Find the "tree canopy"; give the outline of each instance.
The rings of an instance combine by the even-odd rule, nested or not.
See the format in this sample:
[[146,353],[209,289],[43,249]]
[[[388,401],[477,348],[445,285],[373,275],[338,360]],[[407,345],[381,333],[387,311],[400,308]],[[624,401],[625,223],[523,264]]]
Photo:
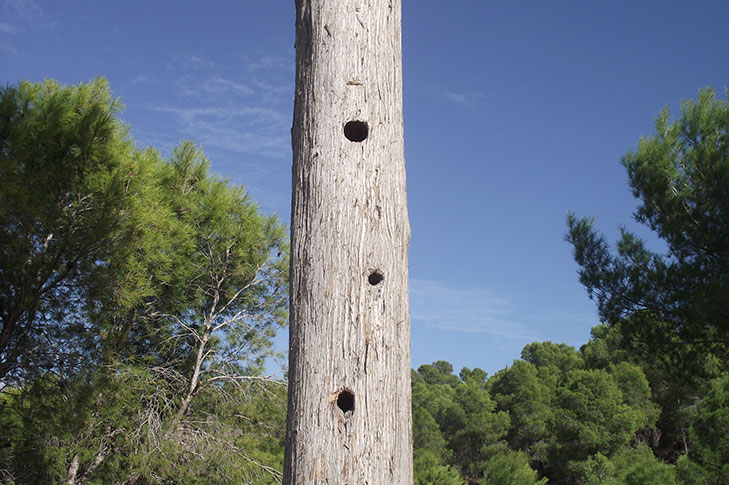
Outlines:
[[665,252],[651,251],[642,239],[624,229],[614,254],[605,238],[594,230],[594,219],[569,215],[567,240],[573,245],[575,259],[580,267],[580,280],[597,303],[600,315],[609,325],[619,325],[626,338],[648,345],[653,351],[665,353],[689,347],[697,351],[685,362],[711,353],[726,361],[729,345],[729,199],[725,196],[729,182],[729,103],[718,98],[710,88],[699,92],[698,99],[682,103],[680,119],[671,121],[667,107],[656,119],[656,135],[640,139],[637,150],[629,152],[623,159],[632,192],[640,202],[634,219],[650,228],[665,244]]
[[209,173],[208,158],[190,141],[182,141],[165,161],[154,148],[137,149],[119,118],[120,103],[111,97],[106,80],[100,79],[66,87],[52,81],[5,86],[0,93],[0,206],[0,378],[3,388],[0,422],[6,442],[0,457],[5,480],[20,483],[147,483],[158,480],[189,483],[279,481],[283,447],[284,384],[263,374],[266,359],[274,356],[272,338],[286,322],[288,273],[286,229],[274,216],[264,216],[242,188]]
[[79,355],[93,349],[93,342],[72,342],[88,346],[83,351],[62,344],[59,335],[70,326],[82,327],[88,324],[75,318],[81,308],[89,306],[89,297],[95,286],[99,293],[110,291],[111,287],[101,290],[106,260],[132,235],[125,231],[125,220],[131,207],[131,193],[135,191],[134,181],[128,176],[135,163],[134,152],[125,127],[116,117],[121,104],[111,98],[105,81],[100,79],[73,87],[65,87],[51,81],[40,84],[22,82],[17,86],[7,86],[0,90],[0,278],[0,379],[35,372],[41,366],[67,367],[65,355]]

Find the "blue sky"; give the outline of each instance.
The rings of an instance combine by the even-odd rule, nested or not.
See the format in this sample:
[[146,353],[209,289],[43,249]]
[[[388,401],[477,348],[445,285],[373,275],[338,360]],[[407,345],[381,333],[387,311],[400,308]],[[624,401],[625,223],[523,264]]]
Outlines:
[[[564,240],[566,212],[597,216],[597,224],[614,241],[620,223],[645,235],[630,219],[635,206],[619,160],[643,136],[652,134],[655,115],[667,104],[675,114],[682,99],[695,97],[700,87],[713,86],[721,95],[729,85],[729,1],[465,1],[403,0],[403,47],[406,161],[412,238],[410,256],[413,367],[443,358],[460,367],[480,367],[491,374],[518,358],[521,348],[529,342],[547,340],[578,346],[588,341],[590,328],[599,322],[593,304],[578,281],[569,245]],[[139,146],[154,145],[165,155],[182,139],[191,138],[202,145],[216,172],[246,186],[263,210],[289,220],[291,150],[290,145],[294,72],[294,0],[187,2],[165,0],[125,2],[0,0],[0,82],[50,78],[73,84],[104,75],[126,106],[122,114]]]

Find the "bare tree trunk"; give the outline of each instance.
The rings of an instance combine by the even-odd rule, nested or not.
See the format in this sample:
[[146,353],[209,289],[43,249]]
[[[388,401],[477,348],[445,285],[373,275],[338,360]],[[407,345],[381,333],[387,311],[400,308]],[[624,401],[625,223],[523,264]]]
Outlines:
[[403,144],[401,60],[401,0],[297,0],[296,45],[296,87],[293,132],[293,171],[289,396],[284,484],[412,484],[412,463],[409,314],[408,308],[407,259],[410,232],[407,214]]
[[188,385],[188,390],[179,407],[167,430],[164,434],[164,439],[167,440],[176,432],[179,425],[187,415],[193,399],[197,393],[200,383],[200,376],[205,355],[206,347],[212,332],[212,324],[207,319],[204,324],[204,330],[202,336],[196,335],[198,348],[197,348],[195,364],[193,368],[193,372]]
[[106,446],[102,444],[100,451],[96,455],[93,462],[89,466],[84,472],[79,479],[79,483],[83,484],[87,483],[91,476],[94,471],[102,464],[106,457],[108,452]]
[[72,459],[66,478],[63,485],[76,485],[76,478],[80,463],[80,458],[78,454],[75,454]]

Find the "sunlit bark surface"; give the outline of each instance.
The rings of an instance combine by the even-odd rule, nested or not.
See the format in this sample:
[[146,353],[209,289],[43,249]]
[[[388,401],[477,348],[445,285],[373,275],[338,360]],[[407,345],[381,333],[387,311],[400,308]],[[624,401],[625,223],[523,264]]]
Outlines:
[[412,484],[410,368],[407,256],[410,232],[407,214],[403,144],[401,50],[401,6],[399,0],[298,0],[296,27],[296,88],[293,133],[293,191],[291,229],[291,302],[289,396],[284,484]]

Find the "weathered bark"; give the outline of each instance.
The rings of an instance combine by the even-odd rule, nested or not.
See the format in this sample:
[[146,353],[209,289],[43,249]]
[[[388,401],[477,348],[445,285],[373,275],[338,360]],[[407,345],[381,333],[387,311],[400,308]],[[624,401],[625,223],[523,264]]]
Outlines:
[[403,145],[400,0],[297,0],[296,43],[296,86],[293,135],[293,185],[292,216],[289,397],[284,484],[411,484],[412,480],[409,313],[408,309],[407,256],[410,232],[407,214]]
[[75,454],[72,460],[68,471],[67,476],[64,482],[64,485],[76,485],[76,476],[79,468],[80,462],[80,458],[78,454]]
[[87,483],[93,473],[103,462],[108,454],[109,451],[103,443],[100,450],[96,455],[93,462],[89,466],[84,472],[79,479],[79,483],[83,484]]
[[192,401],[199,389],[201,372],[206,353],[206,347],[212,333],[212,323],[207,319],[204,324],[204,330],[202,336],[195,334],[198,340],[197,345],[196,360],[193,368],[193,372],[188,385],[188,390],[185,396],[181,401],[180,405],[175,414],[164,435],[164,439],[168,441],[176,431],[179,425],[187,415]]

